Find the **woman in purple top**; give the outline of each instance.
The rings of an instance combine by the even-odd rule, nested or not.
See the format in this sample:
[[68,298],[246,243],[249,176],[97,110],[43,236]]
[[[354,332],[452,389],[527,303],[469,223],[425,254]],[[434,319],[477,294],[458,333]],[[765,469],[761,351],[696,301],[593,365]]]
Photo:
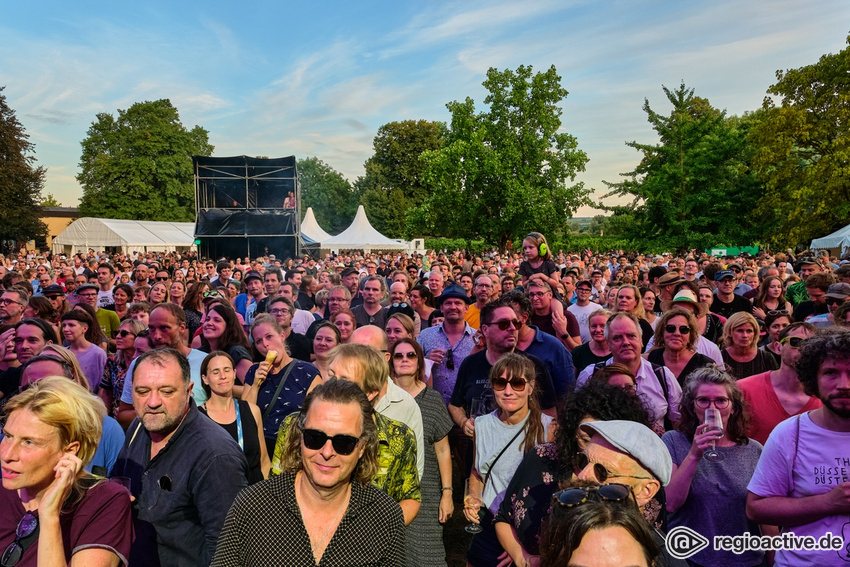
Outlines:
[[95,393],[99,390],[107,360],[106,351],[86,339],[86,333],[89,329],[97,324],[86,311],[75,309],[64,314],[61,318],[63,336],[70,350],[76,357],[89,383],[90,390]]

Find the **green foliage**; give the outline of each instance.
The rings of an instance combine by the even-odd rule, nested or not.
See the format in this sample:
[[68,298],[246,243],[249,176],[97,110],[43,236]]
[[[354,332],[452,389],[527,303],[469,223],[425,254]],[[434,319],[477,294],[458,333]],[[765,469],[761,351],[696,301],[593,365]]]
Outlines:
[[483,239],[503,247],[507,243],[533,230],[551,234],[580,206],[587,203],[588,190],[580,183],[568,186],[584,168],[588,158],[578,147],[576,138],[560,130],[562,109],[558,106],[567,95],[554,66],[544,73],[533,74],[532,67],[521,66],[515,71],[490,69],[483,84],[489,93],[483,102],[490,106],[487,111],[476,114],[473,99],[446,104],[453,115],[443,148],[423,154],[426,167],[423,180],[431,192],[424,203],[408,214],[408,233],[424,233],[468,239]]
[[42,242],[47,234],[47,227],[39,218],[41,211],[41,190],[43,189],[46,170],[41,166],[35,166],[34,148],[23,126],[18,120],[15,113],[7,104],[3,91],[6,87],[0,87],[0,201],[3,205],[0,209],[0,240],[13,240],[19,243],[35,239]]
[[119,110],[117,118],[107,113],[99,113],[82,142],[81,170],[77,179],[84,189],[79,208],[81,216],[148,220],[179,221],[193,221],[195,217],[192,155],[210,156],[214,148],[209,143],[207,131],[199,126],[187,131],[180,121],[177,110],[168,99],[133,104],[128,110]]
[[342,175],[317,157],[311,157],[297,160],[297,168],[301,186],[301,203],[302,211],[306,211],[308,207],[312,207],[318,224],[325,230],[332,234],[340,232],[349,226],[355,216],[357,205],[351,185]]
[[604,207],[615,212],[619,218],[609,220],[612,230],[641,250],[705,248],[721,242],[748,244],[758,237],[758,227],[748,220],[760,192],[760,186],[747,165],[748,150],[745,138],[751,122],[745,118],[726,118],[725,113],[712,107],[706,99],[694,96],[694,91],[683,84],[674,91],[661,87],[673,108],[668,116],[654,112],[646,99],[643,108],[660,139],[658,144],[642,144],[635,141],[626,143],[644,156],[634,171],[622,174],[626,179],[619,183],[604,183],[612,190],[602,198],[614,195],[632,197],[630,205]]
[[457,238],[424,238],[424,247],[429,250],[435,250],[439,251],[446,250],[450,252],[457,250],[465,250],[474,254],[479,254],[493,247],[482,240],[468,240]]
[[424,163],[419,158],[424,152],[437,150],[441,147],[446,125],[436,122],[406,120],[401,122],[391,122],[380,127],[373,141],[374,155],[365,162],[365,175],[356,181],[356,190],[371,222],[378,231],[392,238],[404,237],[407,210],[422,205],[429,192],[423,183]]
[[41,203],[40,201],[40,206],[45,207],[59,207],[63,206],[55,197],[52,193],[48,193],[46,197],[42,198]]
[[754,159],[754,167],[765,183],[765,192],[758,204],[756,215],[760,222],[772,226],[772,235],[766,240],[779,248],[800,243],[808,244],[809,239],[827,234],[844,226],[850,218],[850,135],[848,128],[850,120],[850,46],[838,53],[823,55],[816,64],[776,73],[777,81],[767,92],[781,98],[781,106],[777,107],[771,97],[764,100],[762,118],[751,131],[751,141],[758,150]]

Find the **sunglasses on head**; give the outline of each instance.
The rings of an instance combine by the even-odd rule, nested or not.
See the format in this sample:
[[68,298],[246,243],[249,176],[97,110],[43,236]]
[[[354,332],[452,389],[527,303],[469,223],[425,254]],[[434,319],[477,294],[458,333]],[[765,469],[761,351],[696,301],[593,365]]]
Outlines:
[[38,517],[28,510],[18,523],[16,528],[14,541],[7,547],[0,558],[0,564],[4,567],[12,567],[18,563],[21,559],[25,548],[21,545],[21,541],[31,536],[38,530],[39,526]]
[[630,487],[624,484],[616,483],[611,483],[598,486],[578,487],[564,489],[553,494],[553,500],[562,506],[568,508],[579,506],[591,500],[598,500],[620,502],[624,501],[630,498],[632,492]]
[[524,378],[514,377],[509,380],[505,378],[500,377],[490,380],[494,391],[504,391],[509,383],[513,391],[518,392],[524,391],[528,382]]
[[685,335],[690,333],[690,327],[685,325],[681,326],[676,326],[671,324],[665,325],[665,331],[672,334],[678,330],[680,334]]
[[302,442],[307,449],[314,450],[321,450],[330,438],[334,450],[337,454],[345,456],[350,454],[355,450],[360,439],[354,436],[342,434],[338,434],[333,436],[329,436],[323,431],[312,429],[302,429]]
[[579,452],[574,458],[574,468],[577,473],[583,471],[588,465],[592,464],[596,479],[601,483],[605,483],[607,479],[617,477],[639,479],[652,480],[652,477],[621,474],[612,472],[600,463],[591,462],[585,453]]
[[497,326],[500,330],[505,331],[509,329],[512,324],[514,328],[518,330],[522,327],[522,321],[518,319],[505,319],[503,320],[495,321],[489,324],[492,325]]

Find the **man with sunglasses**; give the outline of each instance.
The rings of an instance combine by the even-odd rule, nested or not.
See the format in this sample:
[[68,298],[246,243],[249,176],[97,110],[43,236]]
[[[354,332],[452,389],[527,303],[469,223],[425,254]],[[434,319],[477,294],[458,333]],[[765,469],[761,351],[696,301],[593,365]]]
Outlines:
[[[650,503],[661,488],[669,484],[672,473],[672,458],[663,441],[650,429],[642,424],[630,421],[613,420],[588,422],[580,426],[581,432],[591,437],[583,452],[577,454],[574,460],[574,477],[582,481],[589,481],[601,484],[616,483],[629,486],[641,511]],[[661,556],[658,564],[669,567],[687,566],[685,561],[671,557],[665,546],[665,534],[655,526],[650,526],[654,540],[661,549]]]
[[817,396],[822,403],[822,407],[783,421],[770,434],[748,487],[747,516],[756,523],[786,527],[798,538],[809,536],[816,540],[829,532],[832,536],[831,549],[781,550],[776,552],[775,565],[780,567],[843,566],[850,564],[850,550],[846,547],[850,539],[850,485],[847,461],[850,444],[850,331],[843,329],[823,332],[806,340],[802,347],[796,366],[798,376],[806,394]]
[[739,312],[744,312],[752,314],[752,303],[736,293],[736,289],[737,281],[735,273],[731,270],[719,270],[714,274],[713,278],[717,285],[713,302],[710,307],[710,311],[728,319],[733,314]]
[[243,452],[224,429],[201,414],[192,398],[193,384],[189,360],[177,349],[166,347],[148,351],[135,360],[136,371],[132,379],[131,393],[134,418],[128,429],[125,441],[111,475],[130,478],[130,494],[135,498],[137,515],[134,513],[135,539],[129,558],[129,565],[158,565],[209,566],[227,512],[239,491],[247,485],[247,463]]
[[282,458],[282,474],[244,490],[237,498],[227,515],[211,567],[247,567],[253,565],[401,565],[405,564],[403,515],[399,505],[383,491],[369,483],[379,465],[377,428],[371,416],[371,406],[365,394],[352,382],[331,379],[315,388],[307,397],[297,418],[293,432],[299,442],[288,444]]
[[[477,409],[472,407],[473,399],[491,397],[489,373],[493,365],[506,354],[516,351],[518,340],[518,330],[522,323],[511,306],[498,302],[491,302],[486,305],[481,313],[481,330],[486,346],[485,350],[469,355],[461,364],[448,408],[453,420],[467,437],[474,437],[474,416]],[[533,361],[536,371],[536,383],[539,389],[539,402],[544,414],[554,416],[557,397],[550,374],[544,362],[536,357],[517,351]]]
[[771,432],[780,422],[797,415],[819,408],[822,404],[816,396],[806,394],[800,381],[796,366],[800,356],[800,348],[804,342],[816,334],[818,328],[806,322],[795,322],[784,328],[778,335],[781,363],[779,369],[758,374],[742,379],[737,382],[744,396],[750,415],[750,421],[747,436],[765,445]]

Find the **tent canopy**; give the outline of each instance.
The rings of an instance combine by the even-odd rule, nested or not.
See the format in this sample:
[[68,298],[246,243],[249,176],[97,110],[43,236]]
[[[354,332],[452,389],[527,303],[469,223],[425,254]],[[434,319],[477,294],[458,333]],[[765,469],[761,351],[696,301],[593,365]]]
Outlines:
[[312,207],[308,207],[306,214],[301,224],[301,234],[318,243],[323,242],[332,238],[330,234],[323,230],[316,220]]
[[368,221],[364,208],[361,204],[352,223],[344,232],[321,242],[322,248],[327,248],[334,251],[343,250],[362,250],[366,251],[377,250],[406,250],[410,245],[404,241],[391,239],[379,233]]
[[95,248],[93,249],[120,248],[124,253],[135,250],[142,251],[171,251],[190,248],[193,244],[195,223],[185,223],[154,221],[143,221],[120,219],[103,219],[84,217],[73,222],[53,240],[53,247],[56,252],[70,252],[65,248],[76,249]]
[[811,241],[810,248],[814,250],[835,249],[841,249],[842,254],[850,241],[850,225],[847,225],[839,230],[821,238],[814,239]]

